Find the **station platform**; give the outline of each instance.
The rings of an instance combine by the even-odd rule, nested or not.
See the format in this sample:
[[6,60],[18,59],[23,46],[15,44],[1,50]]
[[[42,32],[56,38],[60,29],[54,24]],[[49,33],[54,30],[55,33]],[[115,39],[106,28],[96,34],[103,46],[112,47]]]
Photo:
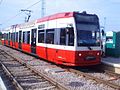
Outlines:
[[120,58],[106,57],[107,58],[102,58],[102,67],[105,69],[110,70],[118,74],[120,74]]

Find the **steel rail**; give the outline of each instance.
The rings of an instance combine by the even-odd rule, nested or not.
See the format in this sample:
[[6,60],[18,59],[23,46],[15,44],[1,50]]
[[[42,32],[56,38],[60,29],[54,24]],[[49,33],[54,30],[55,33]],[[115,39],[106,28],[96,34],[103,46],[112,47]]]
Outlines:
[[35,68],[28,64],[23,60],[22,59],[9,54],[10,53],[8,53],[4,51],[5,53],[11,57],[16,60],[20,63],[24,65],[31,70],[41,77],[42,77],[50,82],[61,90],[70,90],[68,88],[57,81],[51,78],[37,70]]
[[107,70],[104,70],[105,73],[112,77],[112,78],[107,81],[112,81],[120,79],[120,74],[115,73]]
[[105,73],[111,75],[111,76],[115,76],[119,78],[120,78],[120,74],[118,74],[108,70],[104,70]]
[[105,80],[101,79],[98,78],[88,74],[81,71],[80,71],[73,69],[68,69],[68,71],[75,73],[79,75],[81,75],[89,79],[95,80],[96,82],[105,84],[109,86],[118,90],[120,90],[120,86],[118,85]]
[[21,85],[20,85],[12,74],[4,64],[0,61],[0,63],[3,69],[7,74],[13,82],[13,83],[16,87],[18,90],[24,90]]

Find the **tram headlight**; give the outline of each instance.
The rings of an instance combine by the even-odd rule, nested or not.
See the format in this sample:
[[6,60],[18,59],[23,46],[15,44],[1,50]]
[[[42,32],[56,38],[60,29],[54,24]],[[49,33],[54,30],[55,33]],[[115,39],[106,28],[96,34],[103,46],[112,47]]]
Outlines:
[[82,56],[81,52],[80,54],[79,52],[79,56]]
[[98,56],[101,54],[98,52],[97,55]]

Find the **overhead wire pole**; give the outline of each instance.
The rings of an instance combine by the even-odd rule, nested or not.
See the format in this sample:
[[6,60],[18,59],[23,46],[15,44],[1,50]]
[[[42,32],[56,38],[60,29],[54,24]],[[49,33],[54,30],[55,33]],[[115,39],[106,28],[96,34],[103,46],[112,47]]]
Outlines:
[[106,28],[106,17],[104,17],[104,32]]
[[41,17],[44,17],[45,15],[45,0],[41,0]]

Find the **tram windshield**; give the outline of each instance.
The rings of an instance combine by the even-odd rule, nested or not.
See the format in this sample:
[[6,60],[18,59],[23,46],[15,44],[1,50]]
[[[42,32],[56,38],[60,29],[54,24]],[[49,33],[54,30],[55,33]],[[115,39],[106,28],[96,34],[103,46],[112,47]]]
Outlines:
[[76,22],[77,36],[77,45],[80,46],[100,46],[100,32],[99,28],[98,17],[95,15],[87,15],[89,14],[83,15],[84,14],[80,15],[82,14],[77,14],[75,17]]

